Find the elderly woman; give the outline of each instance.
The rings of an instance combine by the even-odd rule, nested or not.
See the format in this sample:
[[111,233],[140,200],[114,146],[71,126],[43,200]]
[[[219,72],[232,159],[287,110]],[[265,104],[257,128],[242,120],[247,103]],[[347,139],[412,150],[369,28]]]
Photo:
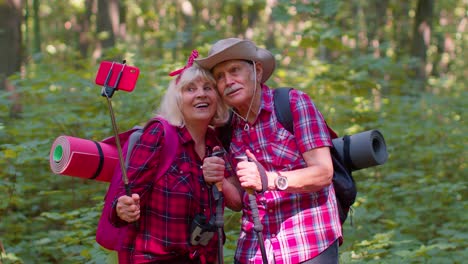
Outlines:
[[228,110],[221,101],[211,74],[192,63],[198,54],[194,50],[185,67],[170,74],[177,77],[171,82],[158,110],[158,114],[176,128],[179,143],[173,163],[160,179],[154,180],[160,159],[166,154],[161,151],[165,144],[177,145],[165,140],[164,127],[159,121],[146,127],[140,139],[134,147],[130,157],[127,171],[132,194],[129,198],[123,189],[116,197],[111,219],[115,226],[124,225],[137,221],[138,224],[131,227],[119,253],[119,263],[215,263],[218,241],[217,231],[202,233],[198,231],[199,238],[193,239],[194,226],[204,221],[207,231],[213,226],[209,223],[215,212],[215,203],[210,186],[205,183],[202,170],[203,159],[212,154],[214,148],[218,143],[213,128],[226,122],[228,118]]

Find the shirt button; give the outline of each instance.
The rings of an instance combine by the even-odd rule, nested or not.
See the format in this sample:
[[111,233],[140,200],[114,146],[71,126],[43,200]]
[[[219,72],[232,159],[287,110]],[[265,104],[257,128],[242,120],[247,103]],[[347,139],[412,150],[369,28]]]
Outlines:
[[183,171],[181,169],[180,174],[183,174]]
[[270,236],[275,237],[276,237],[276,234],[273,234]]
[[259,153],[261,151],[258,149],[257,148],[256,153]]
[[273,210],[271,209],[269,209],[269,213],[273,213]]

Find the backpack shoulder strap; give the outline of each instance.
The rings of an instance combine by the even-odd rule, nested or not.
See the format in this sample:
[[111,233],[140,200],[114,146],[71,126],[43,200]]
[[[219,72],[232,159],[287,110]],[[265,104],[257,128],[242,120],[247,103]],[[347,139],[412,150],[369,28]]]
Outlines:
[[161,157],[160,163],[157,172],[155,180],[156,181],[168,170],[170,165],[173,163],[178,147],[179,142],[177,132],[174,126],[168,123],[164,118],[158,116],[151,119],[146,123],[145,128],[141,127],[130,135],[129,141],[127,155],[125,163],[126,167],[128,166],[128,160],[130,156],[132,150],[136,142],[138,141],[142,134],[144,129],[149,126],[155,122],[159,122],[163,125],[164,131],[165,143],[162,147],[162,153],[165,153]]
[[273,96],[275,113],[278,120],[282,125],[286,129],[292,134],[294,134],[293,125],[293,121],[290,103],[289,96],[289,92],[294,88],[285,87],[281,87],[273,90],[274,95]]
[[[294,88],[286,87],[282,87],[274,89],[274,107],[276,115],[278,120],[290,133],[294,134],[293,127],[293,121],[290,102],[289,97],[289,92]],[[332,139],[339,137],[336,132],[332,129],[330,127],[325,121],[328,130]]]
[[125,168],[129,169],[128,168],[128,164],[130,159],[132,149],[133,149],[136,143],[139,139],[141,136],[143,132],[143,127],[139,126],[137,126],[133,128],[136,129],[129,137],[128,139],[127,152],[126,152],[127,154],[125,158]]
[[229,151],[231,140],[232,134],[232,130],[233,130],[231,122],[232,122],[233,115],[232,108],[229,112],[229,118],[226,124],[222,126],[217,128],[217,135],[222,144],[223,147],[225,151]]

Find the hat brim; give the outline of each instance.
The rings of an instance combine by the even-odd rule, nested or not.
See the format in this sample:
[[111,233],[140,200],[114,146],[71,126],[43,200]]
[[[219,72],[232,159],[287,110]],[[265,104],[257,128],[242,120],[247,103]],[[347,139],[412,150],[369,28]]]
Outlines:
[[275,68],[275,60],[273,55],[267,50],[257,47],[251,42],[244,40],[238,42],[219,51],[205,58],[201,59],[196,59],[195,62],[203,68],[211,71],[216,65],[225,61],[232,60],[252,60],[257,61],[262,63],[263,69],[263,73],[261,83],[265,83],[269,78],[272,74]]

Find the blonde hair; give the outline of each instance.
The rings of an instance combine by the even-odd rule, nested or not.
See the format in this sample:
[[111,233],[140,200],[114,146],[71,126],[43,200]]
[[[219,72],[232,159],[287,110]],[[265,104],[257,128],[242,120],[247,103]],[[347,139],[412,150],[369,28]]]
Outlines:
[[186,69],[179,75],[170,82],[167,91],[164,96],[156,113],[164,118],[171,124],[177,126],[184,126],[185,124],[184,118],[180,109],[182,93],[183,88],[199,78],[207,80],[213,85],[217,96],[217,110],[210,123],[214,127],[223,125],[228,121],[229,115],[228,107],[223,101],[216,87],[216,83],[212,74],[195,64],[194,65]]

